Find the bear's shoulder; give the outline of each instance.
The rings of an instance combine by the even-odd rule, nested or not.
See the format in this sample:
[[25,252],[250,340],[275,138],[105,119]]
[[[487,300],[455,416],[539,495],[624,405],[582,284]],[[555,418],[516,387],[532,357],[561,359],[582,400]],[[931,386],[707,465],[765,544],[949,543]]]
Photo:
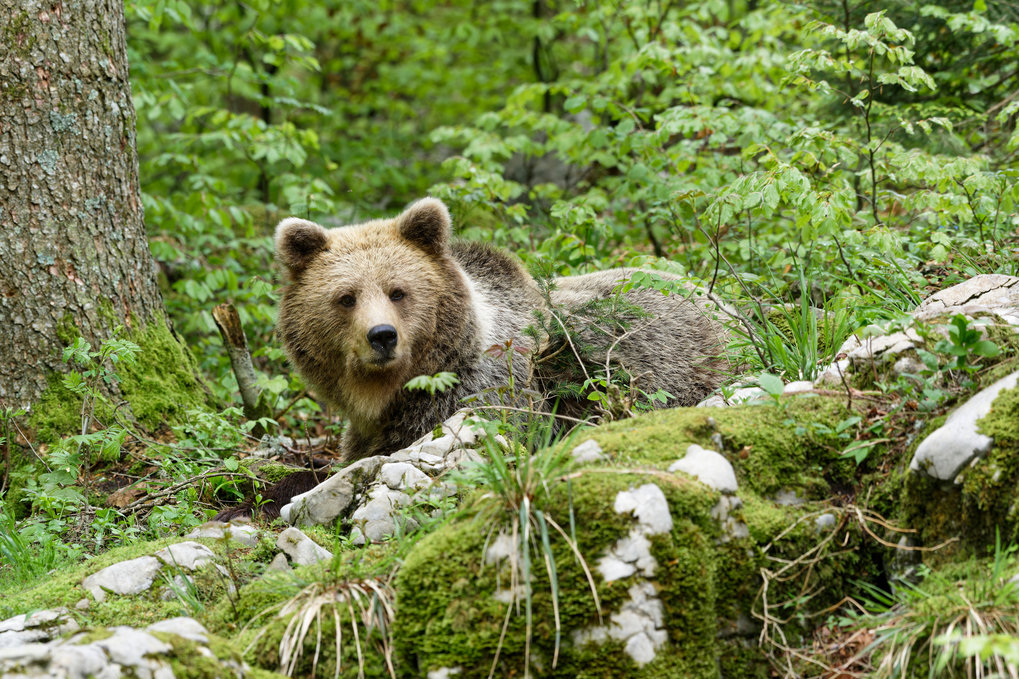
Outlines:
[[462,268],[473,280],[482,282],[495,289],[520,288],[534,288],[534,280],[517,258],[505,251],[480,242],[457,240],[451,243],[451,253],[453,257]]

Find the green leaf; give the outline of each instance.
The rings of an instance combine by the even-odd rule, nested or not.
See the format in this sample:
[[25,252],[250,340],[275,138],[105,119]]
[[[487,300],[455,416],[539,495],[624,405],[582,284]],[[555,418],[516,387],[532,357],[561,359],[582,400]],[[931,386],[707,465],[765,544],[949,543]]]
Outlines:
[[784,390],[784,384],[781,378],[769,373],[761,373],[758,378],[758,383],[763,390],[774,397],[781,396]]
[[993,342],[988,340],[983,340],[976,343],[972,346],[972,353],[984,357],[997,357],[1001,352],[999,346]]

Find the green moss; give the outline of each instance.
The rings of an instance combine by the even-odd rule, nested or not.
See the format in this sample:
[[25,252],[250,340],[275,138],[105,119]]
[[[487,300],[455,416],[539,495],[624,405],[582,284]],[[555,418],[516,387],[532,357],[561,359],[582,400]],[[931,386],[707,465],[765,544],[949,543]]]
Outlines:
[[[734,637],[719,640],[719,633],[735,634],[737,620],[749,619],[763,581],[761,575],[802,559],[802,565],[769,582],[771,603],[784,602],[780,615],[803,623],[789,625],[789,639],[805,638],[815,614],[843,599],[849,579],[883,579],[879,552],[866,545],[862,529],[849,514],[817,500],[786,508],[768,498],[781,489],[795,489],[807,498],[827,498],[836,489],[855,482],[856,465],[839,454],[847,442],[833,433],[834,425],[848,415],[840,400],[799,398],[772,405],[713,410],[695,409],[664,410],[580,433],[569,445],[593,438],[610,459],[584,469],[572,478],[572,495],[558,485],[546,509],[554,518],[574,509],[581,551],[593,565],[614,542],[629,532],[633,517],[614,514],[612,499],[620,490],[654,482],[665,493],[675,525],[670,535],[652,538],[652,552],[660,566],[653,579],[669,621],[670,638],[651,663],[638,668],[616,643],[572,645],[572,633],[599,624],[583,575],[562,546],[555,546],[563,643],[556,669],[550,667],[555,637],[547,579],[540,568],[533,576],[534,628],[532,663],[536,676],[589,677],[716,677],[718,655],[737,648],[726,676],[767,676],[763,654]],[[397,644],[403,669],[412,675],[451,666],[464,667],[464,677],[487,676],[508,608],[493,597],[496,591],[507,587],[508,570],[480,564],[492,522],[464,520],[425,538],[408,556],[397,582],[400,611],[397,621]],[[683,475],[666,473],[667,466],[683,456],[691,442],[718,449],[735,465],[745,506],[730,515],[748,526],[749,537],[728,539],[711,513],[720,494]],[[523,621],[515,614],[510,617],[496,675],[520,674],[523,667]],[[595,570],[606,618],[628,601],[630,579],[604,584]],[[817,527],[816,517],[829,511],[840,521],[834,529]]]
[[[532,556],[534,623],[532,669],[540,676],[573,677],[715,677],[715,600],[713,543],[719,529],[709,514],[718,494],[682,476],[654,472],[592,471],[574,478],[569,489],[563,483],[556,486],[542,510],[566,527],[571,506],[576,516],[578,548],[594,572],[604,617],[600,623],[584,572],[562,540],[551,540],[557,572],[559,610],[563,634],[558,665],[552,669],[555,632],[549,581],[537,555]],[[509,571],[506,565],[483,564],[482,556],[490,538],[491,518],[460,521],[424,538],[408,556],[398,575],[397,647],[402,666],[409,675],[421,675],[443,666],[464,667],[463,677],[487,677],[506,618],[507,604],[496,599],[495,592],[509,587]],[[652,552],[658,564],[654,579],[673,635],[651,663],[639,668],[622,650],[622,643],[573,645],[571,633],[603,624],[628,601],[636,576],[605,584],[595,568],[600,557],[618,540],[628,535],[633,525],[633,516],[615,513],[612,500],[619,492],[652,482],[665,493],[675,525],[670,533],[652,538]],[[496,674],[500,677],[521,674],[524,662],[524,615],[511,615]]]
[[[237,674],[233,668],[241,665],[243,661],[241,654],[234,644],[213,635],[208,638],[208,644],[201,644],[174,634],[153,631],[153,635],[171,646],[172,650],[166,655],[174,676],[184,679],[219,679],[225,676],[233,676]],[[211,651],[211,657],[204,649]]]
[[63,346],[70,346],[80,335],[80,331],[75,322],[73,315],[68,312],[57,322],[56,331],[57,336]]
[[781,406],[763,405],[716,409],[684,408],[657,411],[633,419],[612,423],[592,431],[590,435],[612,458],[615,465],[650,464],[662,469],[684,456],[689,445],[695,443],[711,449],[719,447],[711,439],[714,434],[719,435],[724,445],[721,451],[736,469],[741,489],[749,489],[762,495],[770,495],[784,489],[799,491],[808,497],[821,498],[830,496],[832,487],[851,484],[855,473],[855,464],[839,455],[846,443],[829,430],[848,414],[841,399],[803,397],[783,400]]
[[45,442],[53,442],[65,435],[80,432],[82,399],[65,387],[59,374],[54,373],[47,376],[48,387],[41,395],[38,401],[32,405],[27,421],[28,426],[34,431],[37,440]]
[[79,611],[74,608],[75,604],[83,598],[91,599],[91,595],[81,587],[82,580],[87,576],[115,563],[153,553],[173,542],[179,542],[180,538],[168,538],[155,541],[142,542],[110,550],[86,562],[55,571],[44,581],[28,589],[0,597],[0,620],[31,611],[63,606],[69,608],[82,624],[101,626],[117,624],[147,624],[159,619],[181,614],[181,604],[146,600],[143,596],[131,597],[109,596],[105,602],[99,603],[93,601],[87,610]]
[[719,659],[720,675],[725,678],[754,679],[771,679],[773,675],[770,666],[758,645],[756,640],[732,639],[720,643]]
[[[121,396],[136,420],[147,430],[155,431],[182,419],[189,409],[210,407],[212,396],[200,381],[197,364],[187,348],[169,329],[162,319],[127,333],[125,338],[135,342],[141,349],[131,364],[120,363],[116,367]],[[48,387],[32,407],[28,422],[39,441],[54,442],[62,436],[79,432],[82,399],[64,386],[61,375],[53,373],[47,377]],[[80,334],[71,317],[65,316],[58,325],[58,333],[62,341],[72,343]],[[112,421],[111,408],[100,404],[96,412],[101,421]]]
[[210,394],[199,381],[197,363],[179,338],[174,335],[163,321],[159,320],[131,333],[129,338],[142,348],[133,364],[120,367],[120,388],[134,415],[147,429],[154,431],[172,422],[181,420],[188,409],[209,407],[211,398]]
[[[301,468],[283,464],[271,462],[258,464],[262,462],[256,458],[247,458],[241,462],[246,466],[257,464],[257,475],[268,484],[274,484],[295,473],[307,470]],[[323,480],[328,474],[328,470],[323,470],[322,475]]]

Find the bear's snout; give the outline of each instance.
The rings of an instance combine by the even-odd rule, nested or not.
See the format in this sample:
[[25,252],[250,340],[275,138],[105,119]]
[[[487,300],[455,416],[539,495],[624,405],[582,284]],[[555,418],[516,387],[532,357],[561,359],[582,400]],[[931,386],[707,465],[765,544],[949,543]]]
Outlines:
[[367,339],[370,345],[378,355],[389,357],[396,346],[398,338],[397,330],[391,325],[378,325],[370,329],[367,334]]

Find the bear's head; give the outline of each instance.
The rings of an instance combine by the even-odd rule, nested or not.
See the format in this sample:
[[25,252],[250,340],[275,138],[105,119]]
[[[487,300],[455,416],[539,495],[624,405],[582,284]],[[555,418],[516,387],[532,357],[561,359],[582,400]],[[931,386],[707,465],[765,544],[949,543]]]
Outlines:
[[289,282],[281,299],[278,332],[288,353],[308,382],[351,414],[373,418],[408,379],[428,370],[428,356],[433,353],[440,315],[449,308],[450,299],[464,301],[469,294],[450,254],[450,215],[445,205],[437,199],[422,199],[395,218],[330,229],[303,219],[289,218],[279,223],[275,235],[276,257]]

